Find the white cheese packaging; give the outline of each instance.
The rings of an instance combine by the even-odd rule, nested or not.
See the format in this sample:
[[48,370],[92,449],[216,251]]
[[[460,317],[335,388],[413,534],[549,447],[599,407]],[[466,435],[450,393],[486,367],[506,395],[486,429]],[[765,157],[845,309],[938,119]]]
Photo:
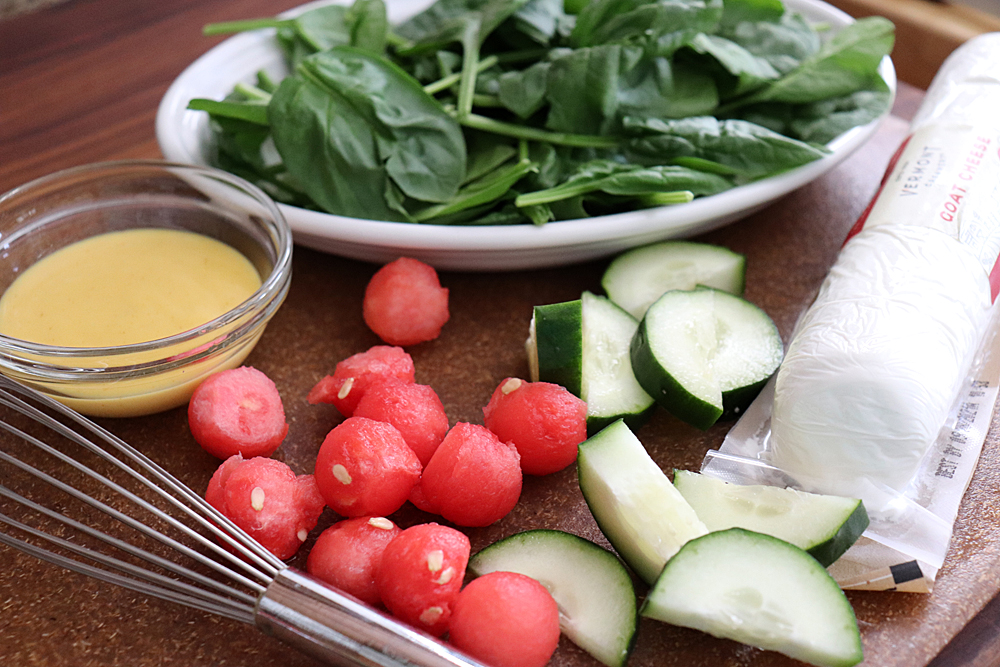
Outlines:
[[991,305],[989,279],[974,255],[963,243],[932,227],[887,224],[864,229],[846,244],[826,279],[815,302],[800,322],[777,375],[771,419],[770,462],[819,491],[857,497],[865,494],[860,479],[901,491],[908,485],[945,422],[987,328]]
[[799,320],[779,371],[727,437],[719,451],[708,452],[702,471],[738,483],[770,483],[863,498],[873,522],[861,541],[830,569],[844,588],[929,591],[946,552],[961,499],[972,476],[990,421],[1000,381],[996,296],[1000,288],[1000,80],[1000,32],[972,39],[950,56],[934,80],[911,126],[911,134],[893,159],[875,198],[850,234],[812,305]]

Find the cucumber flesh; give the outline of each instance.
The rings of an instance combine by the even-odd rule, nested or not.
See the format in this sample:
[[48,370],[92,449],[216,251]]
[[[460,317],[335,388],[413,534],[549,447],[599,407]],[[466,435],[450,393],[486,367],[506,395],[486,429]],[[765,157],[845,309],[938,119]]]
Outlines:
[[660,404],[677,417],[701,429],[707,429],[721,417],[739,414],[746,408],[780,364],[783,354],[783,344],[776,326],[764,311],[742,298],[711,288],[700,287],[690,291],[671,291],[662,296],[649,308],[631,343],[631,362],[638,382]]
[[516,534],[492,544],[476,554],[469,561],[469,570],[478,577],[494,571],[516,572],[531,577],[546,586],[559,607],[561,630],[571,641],[608,667],[622,667],[626,662],[634,644],[638,615],[635,589],[628,571],[615,555],[594,543],[573,534],[555,530],[532,530]]
[[869,524],[869,518],[862,502],[857,499],[802,492],[794,489],[760,485],[738,485],[691,471],[674,470],[674,485],[686,499],[710,531],[739,527],[777,537],[807,551],[824,567],[831,565],[859,538]]
[[668,290],[689,290],[699,285],[712,287],[740,296],[744,292],[746,263],[745,256],[719,246],[687,241],[666,241],[636,248],[623,253],[610,263],[602,278],[602,286],[609,298],[640,321],[649,306]]
[[655,404],[654,400],[637,381],[631,367],[630,344],[639,324],[632,316],[604,297],[584,292],[581,299],[583,320],[582,398],[588,404],[588,433],[595,433],[617,419],[624,418],[631,426],[637,426],[645,421]]
[[738,528],[714,532],[688,542],[667,564],[641,607],[641,615],[675,625],[697,629],[716,636],[775,651],[819,667],[849,667],[862,661],[862,646],[855,616],[849,601],[834,580],[815,559],[797,547],[774,537]]
[[588,432],[593,434],[616,419],[623,418],[636,427],[647,419],[656,403],[639,384],[632,372],[629,347],[639,322],[606,298],[585,292],[579,300],[535,307],[525,347],[533,380],[560,384],[585,401],[588,407]]
[[706,533],[707,529],[691,507],[652,459],[624,421],[618,420],[580,444],[577,462],[579,485],[584,497],[599,527],[623,560],[648,584],[655,582],[665,563],[689,540]]

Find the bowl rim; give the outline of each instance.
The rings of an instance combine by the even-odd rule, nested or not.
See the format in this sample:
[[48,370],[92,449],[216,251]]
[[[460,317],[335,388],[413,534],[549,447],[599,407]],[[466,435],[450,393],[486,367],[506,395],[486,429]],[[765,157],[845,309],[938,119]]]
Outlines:
[[[22,355],[62,358],[116,357],[150,352],[182,345],[210,334],[257,312],[270,315],[269,304],[282,301],[287,291],[290,280],[293,242],[291,229],[286,218],[273,200],[258,187],[240,177],[214,167],[153,159],[124,159],[90,163],[67,168],[34,179],[0,194],[0,205],[11,199],[71,176],[125,168],[176,170],[198,173],[244,191],[265,208],[272,217],[266,226],[276,256],[273,267],[256,291],[240,304],[219,316],[192,329],[154,340],[113,346],[93,347],[60,346],[36,343],[0,334],[0,355],[23,362]],[[199,359],[202,355],[181,353],[150,362],[127,366],[133,368],[158,365],[175,360]],[[107,367],[73,369],[82,372],[110,372],[121,369],[112,365]],[[29,364],[37,371],[44,367],[59,368],[55,365],[32,359]],[[216,341],[207,341],[202,347],[213,348]],[[241,326],[226,335],[243,331]]]

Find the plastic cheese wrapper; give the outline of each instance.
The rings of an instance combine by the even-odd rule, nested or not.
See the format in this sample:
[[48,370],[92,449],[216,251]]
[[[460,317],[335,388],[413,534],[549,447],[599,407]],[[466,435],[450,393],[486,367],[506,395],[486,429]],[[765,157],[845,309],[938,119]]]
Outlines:
[[947,551],[958,508],[973,473],[989,426],[1000,380],[1000,324],[995,303],[1000,280],[1000,32],[973,38],[951,55],[936,76],[911,127],[911,133],[893,159],[876,196],[850,234],[813,303],[798,322],[778,373],[730,432],[719,451],[708,452],[701,471],[733,482],[788,485],[810,491],[862,498],[872,520],[863,538],[829,569],[843,588],[929,592]]

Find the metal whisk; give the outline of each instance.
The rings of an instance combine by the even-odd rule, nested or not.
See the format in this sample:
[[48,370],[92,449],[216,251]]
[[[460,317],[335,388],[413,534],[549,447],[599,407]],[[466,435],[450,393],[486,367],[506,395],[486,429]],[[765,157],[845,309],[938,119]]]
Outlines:
[[[288,567],[158,464],[108,431],[74,411],[6,377],[0,376],[0,427],[16,438],[4,438],[0,453],[0,542],[56,565],[149,595],[253,625],[330,664],[371,666],[476,667],[479,663],[297,570]],[[36,490],[51,486],[62,492],[53,509],[11,489],[15,480],[22,489]],[[85,519],[107,515],[115,529],[94,529]]]

